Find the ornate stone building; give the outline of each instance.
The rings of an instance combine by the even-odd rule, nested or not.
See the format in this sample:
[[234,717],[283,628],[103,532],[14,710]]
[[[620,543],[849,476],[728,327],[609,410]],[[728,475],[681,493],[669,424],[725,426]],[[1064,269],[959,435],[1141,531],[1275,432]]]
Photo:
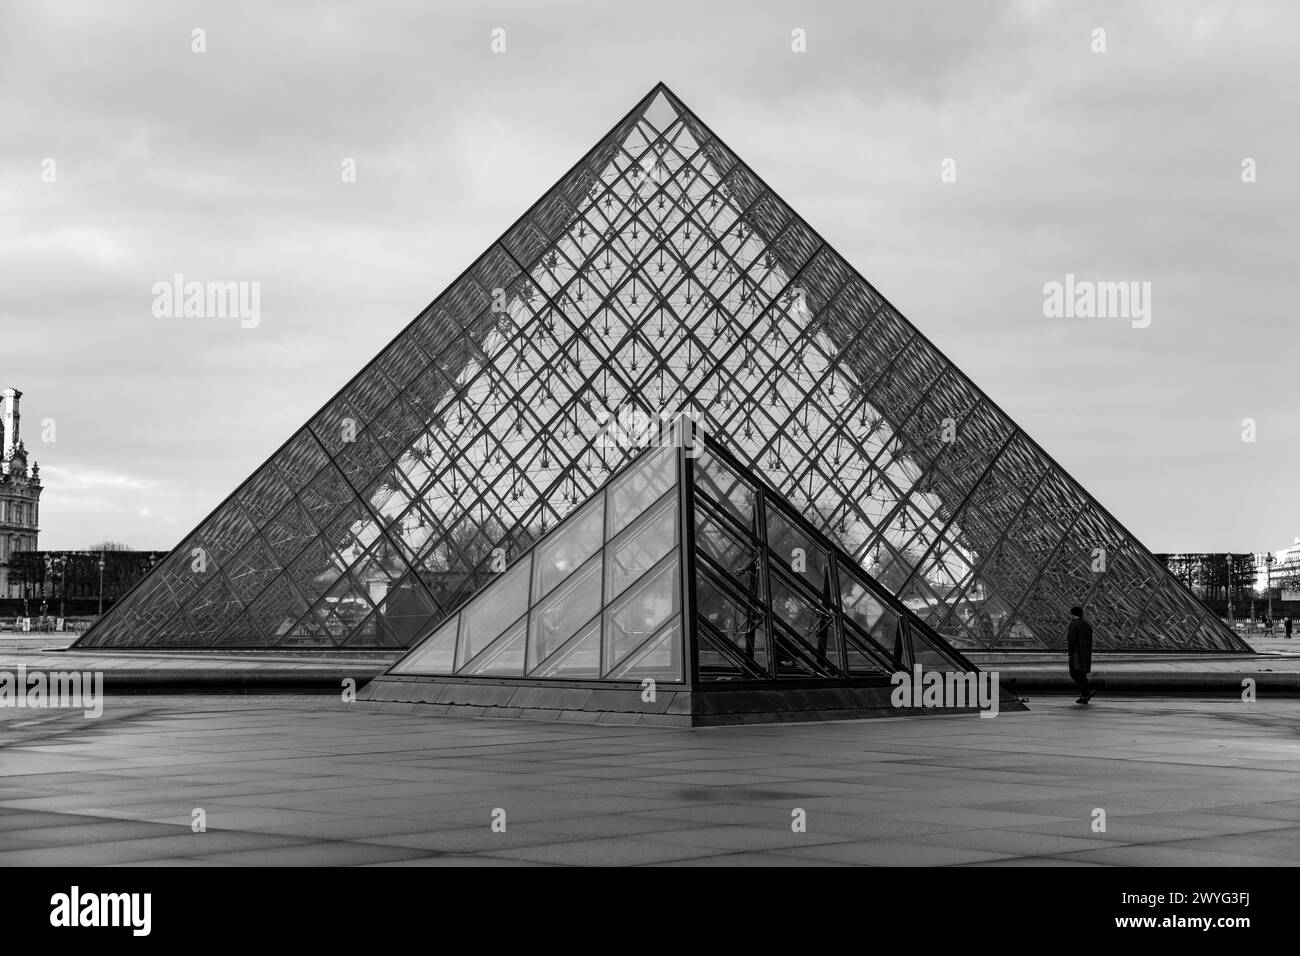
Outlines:
[[9,565],[12,554],[21,551],[34,551],[38,548],[39,499],[42,488],[39,477],[39,465],[29,461],[21,438],[19,405],[22,393],[11,386],[0,392],[0,430],[3,434],[3,452],[0,461],[0,597],[22,597],[9,579]]

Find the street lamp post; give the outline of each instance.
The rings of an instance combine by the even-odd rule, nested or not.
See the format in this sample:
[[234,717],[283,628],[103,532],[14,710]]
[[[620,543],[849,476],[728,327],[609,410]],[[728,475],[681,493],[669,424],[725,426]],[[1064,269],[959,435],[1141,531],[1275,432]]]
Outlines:
[[1227,597],[1227,604],[1230,627],[1234,627],[1234,619],[1233,617],[1234,609],[1232,587],[1233,582],[1232,577],[1232,554],[1227,555],[1227,583],[1226,587]]
[[1271,567],[1275,560],[1275,556],[1271,551],[1265,555],[1266,571],[1266,588],[1268,629],[1271,634],[1272,628],[1271,587]]
[[67,588],[67,575],[68,571],[67,558],[64,558],[60,566],[59,612],[57,617],[61,618],[65,618],[65,603]]
[[99,573],[98,608],[98,616],[102,617],[103,607],[103,583],[105,564],[105,553],[101,550],[99,557],[98,567]]

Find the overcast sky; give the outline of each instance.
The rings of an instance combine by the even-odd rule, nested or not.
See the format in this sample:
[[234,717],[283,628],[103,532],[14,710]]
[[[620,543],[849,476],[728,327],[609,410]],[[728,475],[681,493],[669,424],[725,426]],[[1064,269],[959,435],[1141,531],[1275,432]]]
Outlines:
[[[1296,321],[1300,148],[1300,6],[1292,3],[803,3],[743,2],[245,3],[9,1],[0,5],[0,384],[23,389],[23,432],[44,477],[41,546],[75,549],[109,537],[139,548],[170,548],[401,329],[660,79],[1152,550],[1265,550],[1300,536],[1300,328]],[[260,282],[261,324],[245,330],[236,319],[155,318],[152,285],[179,273],[192,280]],[[1119,318],[1045,319],[1043,286],[1073,273],[1080,279],[1151,282],[1150,327]],[[806,30],[806,54],[791,51],[793,29]],[[340,179],[343,159],[356,159],[357,182]],[[506,52],[491,52],[492,29],[505,29]],[[956,182],[940,181],[945,158],[956,160]],[[1256,161],[1257,182],[1242,183],[1244,159]],[[192,52],[194,29],[206,31],[206,53]],[[1244,418],[1256,420],[1256,442],[1242,441]],[[53,419],[55,442],[42,442],[42,420]],[[1095,28],[1105,29],[1105,53],[1093,52]]]

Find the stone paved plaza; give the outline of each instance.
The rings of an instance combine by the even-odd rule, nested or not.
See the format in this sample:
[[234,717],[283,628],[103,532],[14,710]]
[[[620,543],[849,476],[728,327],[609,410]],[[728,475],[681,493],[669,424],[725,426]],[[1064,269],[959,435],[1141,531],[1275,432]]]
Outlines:
[[[332,865],[554,864],[809,865],[1285,865],[1300,861],[1300,700],[1100,699],[1084,709],[1064,697],[1036,697],[1029,713],[730,727],[691,730],[417,716],[350,709],[332,697],[231,696],[110,697],[98,721],[69,712],[0,710],[0,866],[69,864]],[[791,832],[792,810],[806,810],[807,833]],[[1106,810],[1106,833],[1091,832],[1093,809]],[[193,810],[204,810],[207,832],[192,833]],[[505,810],[505,833],[491,828],[495,809]]]

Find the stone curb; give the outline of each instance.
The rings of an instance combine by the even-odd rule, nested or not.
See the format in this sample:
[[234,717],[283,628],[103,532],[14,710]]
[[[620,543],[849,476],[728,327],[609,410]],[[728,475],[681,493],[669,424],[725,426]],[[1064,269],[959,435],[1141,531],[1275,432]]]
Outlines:
[[[1300,697],[1300,673],[1247,671],[1231,672],[1151,672],[1109,673],[1102,670],[1091,672],[1089,682],[1101,692],[1134,693],[1149,693],[1164,696],[1191,696],[1207,694],[1239,696],[1243,689],[1243,679],[1254,679],[1256,692]],[[1026,669],[999,671],[1001,687],[1013,692],[1031,692],[1072,693],[1076,687],[1064,670],[1043,670]]]

